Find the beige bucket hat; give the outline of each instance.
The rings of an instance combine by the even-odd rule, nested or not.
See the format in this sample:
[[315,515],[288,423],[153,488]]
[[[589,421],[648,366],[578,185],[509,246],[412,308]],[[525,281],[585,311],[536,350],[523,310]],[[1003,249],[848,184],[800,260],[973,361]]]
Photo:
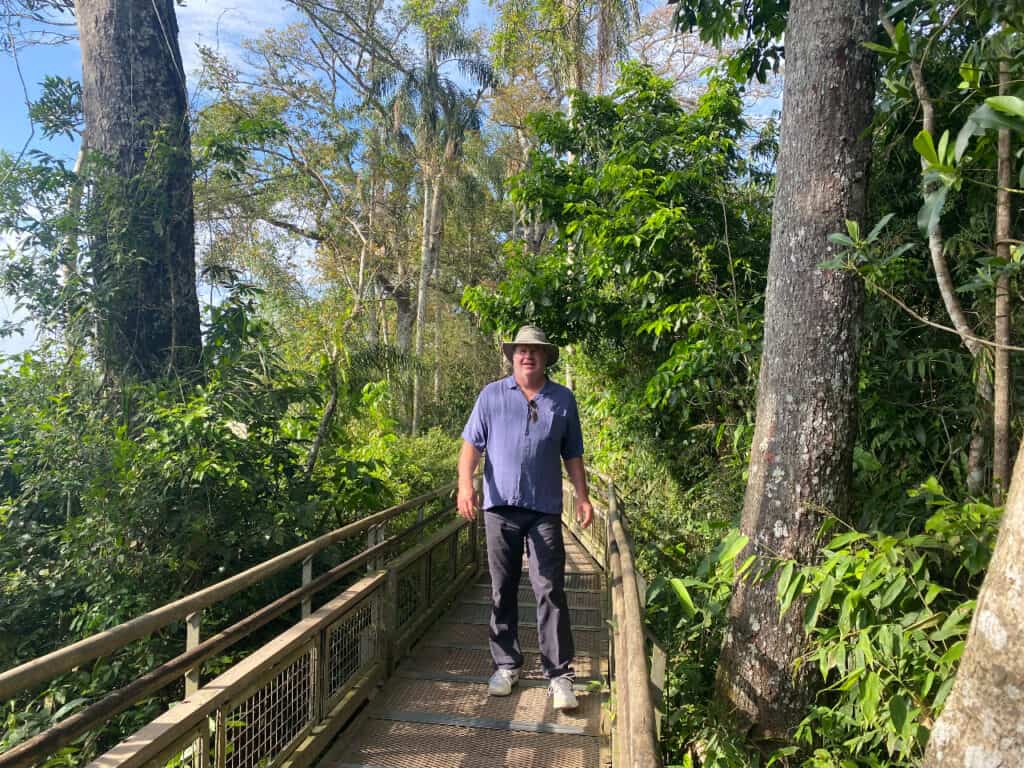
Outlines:
[[503,351],[508,360],[512,362],[515,347],[519,345],[531,345],[544,347],[547,351],[548,355],[547,365],[553,365],[559,359],[559,349],[556,345],[549,342],[545,333],[538,327],[531,325],[525,325],[520,328],[514,340],[502,344]]

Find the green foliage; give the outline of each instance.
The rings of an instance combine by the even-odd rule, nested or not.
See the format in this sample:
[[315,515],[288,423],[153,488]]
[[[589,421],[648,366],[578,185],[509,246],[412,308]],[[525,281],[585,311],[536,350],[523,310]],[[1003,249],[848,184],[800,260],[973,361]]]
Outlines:
[[674,577],[659,576],[652,581],[647,592],[648,621],[661,630],[660,635],[672,638],[666,647],[669,663],[666,693],[663,743],[673,760],[684,765],[699,765],[717,768],[736,768],[759,765],[759,757],[741,737],[732,731],[726,719],[710,705],[716,664],[727,621],[726,613],[734,581],[748,573],[753,563],[752,557],[737,562],[737,556],[747,543],[747,538],[732,528],[699,562],[680,545],[679,559],[690,561],[690,576]]
[[[956,503],[947,498],[934,478],[910,495],[925,497],[934,511],[921,532],[892,534],[849,531],[831,537],[822,548],[822,564],[798,569],[787,563],[780,578],[781,610],[788,610],[788,597],[800,591],[809,596],[804,615],[804,626],[813,644],[805,662],[817,668],[826,686],[796,732],[797,742],[815,751],[806,765],[830,765],[846,758],[853,765],[915,766],[922,756],[930,730],[952,686],[982,576],[994,545],[1000,510],[980,503]],[[827,538],[836,521],[830,521],[821,532]]]
[[[918,506],[923,499],[932,513],[917,532],[863,532],[848,528],[836,535],[839,520],[829,517],[820,533],[823,541],[821,563],[804,567],[792,561],[773,561],[758,569],[752,556],[740,562],[735,559],[747,541],[733,529],[685,576],[654,579],[648,591],[649,620],[657,626],[673,625],[666,747],[685,764],[699,748],[704,765],[732,768],[755,765],[801,765],[805,768],[918,765],[931,729],[950,690],[984,572],[994,544],[1001,510],[981,503],[952,501],[933,478],[908,494]],[[731,732],[711,701],[714,669],[725,626],[725,612],[735,578],[770,578],[776,574],[780,612],[786,612],[801,592],[807,599],[802,620],[811,644],[801,663],[814,666],[823,681],[822,690],[795,733],[795,743],[764,756]]]
[[733,79],[740,81],[755,79],[763,83],[770,72],[777,73],[784,57],[784,45],[780,42],[783,38],[789,10],[789,0],[680,0],[676,7],[674,19],[678,29],[689,31],[698,30],[702,42],[709,42],[717,48],[730,41],[744,40],[742,47],[726,61],[726,70]]
[[[6,668],[112,626],[246,568],[314,536],[446,482],[453,473],[455,441],[436,430],[414,440],[399,437],[385,406],[389,394],[386,382],[372,381],[350,391],[343,371],[338,410],[313,471],[306,473],[308,455],[330,392],[320,369],[285,368],[279,350],[280,340],[259,313],[260,291],[237,283],[212,310],[205,340],[202,384],[190,385],[175,381],[111,388],[87,358],[54,345],[9,360],[0,373],[0,667]],[[56,679],[33,698],[6,702],[3,748],[17,742],[180,652],[184,628],[178,624],[117,654]],[[163,694],[132,710],[58,755],[53,765],[78,764],[160,712],[167,700]],[[207,613],[207,627],[224,627],[281,594],[292,575],[285,575]]]
[[52,137],[61,134],[72,140],[80,129],[82,121],[81,106],[81,83],[71,79],[46,75],[42,83],[42,92],[39,98],[30,105],[29,114],[32,120],[40,125],[45,136]]
[[510,243],[506,265],[508,277],[494,292],[479,287],[467,289],[463,304],[483,317],[487,326],[508,330],[531,319],[564,341],[597,344],[606,339],[621,344],[643,369],[657,368],[644,387],[648,405],[676,412],[683,421],[697,421],[711,412],[717,417],[746,408],[760,335],[761,278],[766,258],[767,230],[765,200],[742,185],[746,167],[738,145],[744,129],[737,90],[724,81],[712,81],[692,112],[686,112],[672,95],[671,84],[638,65],[625,65],[613,97],[576,96],[571,120],[560,113],[537,113],[529,119],[541,149],[532,154],[529,168],[513,180],[510,195],[524,207],[537,208],[556,225],[558,233],[549,250],[534,254]]

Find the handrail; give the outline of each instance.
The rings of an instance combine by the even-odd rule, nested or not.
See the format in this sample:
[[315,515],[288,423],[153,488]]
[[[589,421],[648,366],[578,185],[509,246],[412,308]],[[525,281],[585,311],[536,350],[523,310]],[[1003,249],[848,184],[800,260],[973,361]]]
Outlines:
[[613,765],[617,768],[661,768],[662,762],[658,742],[657,719],[651,691],[652,676],[648,668],[644,622],[632,543],[628,530],[628,523],[621,511],[620,500],[614,481],[604,475],[588,469],[589,474],[602,482],[607,489],[607,495],[595,494],[594,522],[588,529],[580,529],[574,518],[575,491],[569,483],[563,483],[564,497],[563,519],[575,531],[580,542],[603,567],[609,588],[612,618],[610,667],[615,687],[613,746]]
[[628,725],[623,738],[626,754],[626,765],[630,768],[659,768],[662,764],[656,729],[656,722],[650,689],[650,677],[647,666],[643,621],[634,566],[632,543],[622,523],[614,487],[611,487],[609,497],[609,523],[613,533],[612,550],[619,560],[621,577],[618,586],[623,593],[621,617],[616,617],[616,624],[622,623],[620,629],[625,650],[624,670],[616,663],[616,672],[625,685],[618,687],[628,689]]
[[387,521],[397,515],[440,497],[457,488],[457,483],[446,486],[369,516],[298,546],[284,553],[215,584],[102,632],[23,664],[0,674],[0,700],[7,699],[22,691],[117,650],[197,611],[215,604],[306,558],[314,555],[327,547]]
[[[307,766],[390,673],[406,648],[411,646],[479,568],[479,525],[458,518],[426,538],[418,536],[410,551],[394,545],[421,530],[430,530],[451,505],[392,534],[381,526],[398,515],[446,495],[456,486],[451,484],[336,530],[201,591],[4,674],[0,681],[33,679],[39,663],[54,658],[65,665],[69,648],[94,659],[134,641],[141,625],[157,629],[229,596],[292,564],[304,561],[303,584],[199,644],[197,637],[183,653],[40,734],[0,755],[0,768],[26,768],[143,698],[161,690],[183,674],[297,605],[303,605],[303,620],[242,663],[187,696],[186,700],[106,754],[95,766],[153,766],[176,761],[194,767],[230,768],[224,758],[255,720],[230,713],[279,685],[283,675],[308,682],[304,720],[298,725],[283,714],[275,726],[274,753],[259,759],[284,766]],[[568,483],[563,514],[585,548],[603,565],[612,615],[610,668],[614,684],[613,764],[618,768],[661,768],[639,582],[630,534],[613,481],[606,481],[607,494],[595,494],[595,523],[584,531],[574,524],[575,493]],[[308,567],[313,553],[369,529],[367,548],[314,579]],[[366,564],[377,572],[309,615],[309,598]],[[42,680],[67,670],[50,666]]]
[[[303,620],[96,759],[88,768],[142,768],[169,764],[221,768],[234,764],[228,758],[236,748],[244,750],[244,765],[308,766],[321,754],[352,715],[374,695],[377,684],[389,675],[401,637],[414,642],[435,616],[466,587],[478,570],[477,523],[454,517],[451,522],[402,553]],[[249,739],[251,729],[258,729],[256,740]]]
[[[393,544],[411,531],[423,527],[423,522],[370,548],[334,567],[313,581],[286,594],[233,625],[123,687],[106,695],[86,708],[66,718],[50,728],[0,754],[0,768],[29,768],[40,754],[51,754],[92,728],[108,720],[147,696],[154,694],[192,668],[238,642],[295,606],[300,605],[305,598],[325,589],[383,553]],[[427,520],[436,520],[439,515],[435,515]],[[448,509],[439,514],[450,514]]]

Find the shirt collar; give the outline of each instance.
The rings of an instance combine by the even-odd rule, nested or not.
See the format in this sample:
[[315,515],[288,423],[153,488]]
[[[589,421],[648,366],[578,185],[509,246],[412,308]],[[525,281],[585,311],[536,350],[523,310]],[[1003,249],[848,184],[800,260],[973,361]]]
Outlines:
[[[513,390],[518,390],[519,388],[513,373],[507,379],[507,388]],[[538,392],[538,396],[544,394],[552,384],[552,379],[545,374],[545,383]]]

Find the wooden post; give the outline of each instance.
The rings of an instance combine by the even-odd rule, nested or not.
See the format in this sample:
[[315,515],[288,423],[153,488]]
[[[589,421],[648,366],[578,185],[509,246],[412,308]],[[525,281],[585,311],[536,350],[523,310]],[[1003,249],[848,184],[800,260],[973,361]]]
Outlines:
[[[311,555],[302,561],[302,587],[306,586],[312,581],[313,567],[313,556]],[[302,600],[301,607],[301,617],[305,620],[311,613],[312,596],[308,596]]]
[[642,627],[643,620],[631,544],[622,523],[621,517],[616,506],[612,516],[612,524],[621,572],[622,605],[626,619],[620,629],[624,636],[625,656],[619,655],[617,659],[625,665],[628,672],[629,697],[630,757],[629,768],[657,768],[661,766],[660,749],[657,743],[649,676]]
[[458,550],[459,534],[456,530],[449,539],[449,577],[453,582],[458,574]]
[[227,753],[227,732],[226,713],[224,707],[219,707],[216,713],[215,720],[215,753],[214,768],[225,768]]
[[424,613],[429,610],[432,591],[431,581],[432,549],[428,549],[419,560],[419,593],[422,599],[420,607]]
[[[201,627],[202,609],[189,614],[186,618],[186,653],[199,645],[201,637]],[[200,679],[201,663],[186,671],[184,678],[185,696],[187,698],[196,692],[200,686]]]
[[625,661],[628,657],[625,649],[626,635],[624,628],[625,620],[622,585],[622,574],[618,546],[613,540],[609,546],[611,570],[610,575],[612,613],[613,621],[612,642],[609,655],[609,668],[613,675],[615,702],[615,719],[613,733],[613,765],[632,768],[630,749],[630,713],[629,698],[630,694],[629,671]]
[[385,645],[384,672],[385,677],[389,677],[397,664],[398,622],[398,568],[390,567],[387,572],[387,582],[384,586],[384,641]]

